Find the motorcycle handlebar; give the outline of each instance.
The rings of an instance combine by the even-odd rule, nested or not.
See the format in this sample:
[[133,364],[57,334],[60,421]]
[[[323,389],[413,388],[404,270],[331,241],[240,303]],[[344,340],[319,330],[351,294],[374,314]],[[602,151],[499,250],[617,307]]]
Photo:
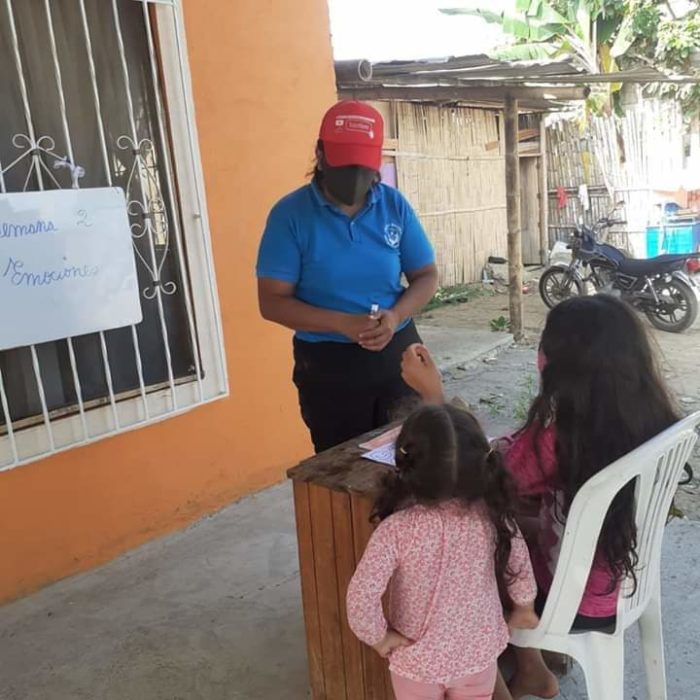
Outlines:
[[604,219],[599,220],[598,225],[602,227],[612,227],[616,225],[624,225],[628,224],[626,220],[613,220],[606,218],[602,218]]

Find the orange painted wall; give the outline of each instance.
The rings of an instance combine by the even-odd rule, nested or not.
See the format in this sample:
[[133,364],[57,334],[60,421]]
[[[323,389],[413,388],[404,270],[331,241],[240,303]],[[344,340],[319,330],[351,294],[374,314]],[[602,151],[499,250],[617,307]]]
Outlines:
[[173,420],[0,474],[0,601],[20,596],[64,576],[95,566],[157,535],[179,528],[247,493],[281,480],[287,467],[311,450],[297,411],[296,397],[291,381],[291,334],[262,321],[258,316],[254,272],[256,249],[267,212],[277,198],[301,183],[310,165],[317,127],[324,109],[336,99],[326,0],[265,1],[261,0],[184,0],[186,26],[225,335],[232,397]]

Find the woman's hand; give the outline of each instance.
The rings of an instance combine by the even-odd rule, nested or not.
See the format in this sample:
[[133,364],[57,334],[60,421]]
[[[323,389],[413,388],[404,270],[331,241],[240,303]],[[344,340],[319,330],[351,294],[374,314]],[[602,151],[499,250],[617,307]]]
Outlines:
[[407,348],[402,357],[401,370],[403,380],[421,396],[423,400],[429,403],[444,403],[445,398],[442,383],[442,378],[439,370],[426,347],[420,344],[414,344]]
[[410,646],[413,642],[402,635],[395,631],[390,629],[379,643],[373,646],[374,650],[383,658],[388,658],[395,649]]
[[509,449],[513,442],[513,439],[510,437],[500,437],[502,438],[497,438],[490,441],[490,445],[492,449],[504,456],[507,454]]
[[533,604],[526,606],[515,606],[513,610],[509,615],[507,623],[511,631],[518,629],[535,629],[539,624],[539,618],[535,612]]
[[376,319],[367,315],[340,314],[340,320],[337,329],[338,332],[348,338],[355,343],[362,345],[361,339],[363,335],[376,329],[378,324]]
[[369,317],[376,322],[376,326],[373,328],[360,334],[359,339],[360,346],[367,350],[379,352],[385,348],[391,341],[398,326],[400,321],[398,316],[393,310],[382,310]]

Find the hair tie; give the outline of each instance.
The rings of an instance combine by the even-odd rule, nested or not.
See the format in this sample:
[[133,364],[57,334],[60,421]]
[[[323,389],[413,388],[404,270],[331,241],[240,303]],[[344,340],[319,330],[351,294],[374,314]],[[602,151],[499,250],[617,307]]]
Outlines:
[[399,450],[400,453],[406,456],[408,455],[408,453],[404,447],[400,447]]

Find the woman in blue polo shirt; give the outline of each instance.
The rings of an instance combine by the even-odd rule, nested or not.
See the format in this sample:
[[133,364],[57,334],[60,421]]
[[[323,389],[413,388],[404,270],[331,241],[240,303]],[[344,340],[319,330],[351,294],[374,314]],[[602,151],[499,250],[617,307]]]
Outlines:
[[[438,285],[433,250],[422,227],[410,205],[398,191],[380,183],[384,123],[379,112],[363,102],[343,101],[330,108],[322,122],[317,149],[317,163],[311,183],[282,198],[271,210],[260,246],[257,267],[260,311],[264,318],[294,330],[294,382],[298,390],[302,416],[310,431],[317,453],[389,422],[397,405],[413,393],[400,377],[400,360],[403,349],[420,340],[412,318],[432,297]],[[409,285],[402,286],[402,274]]]

